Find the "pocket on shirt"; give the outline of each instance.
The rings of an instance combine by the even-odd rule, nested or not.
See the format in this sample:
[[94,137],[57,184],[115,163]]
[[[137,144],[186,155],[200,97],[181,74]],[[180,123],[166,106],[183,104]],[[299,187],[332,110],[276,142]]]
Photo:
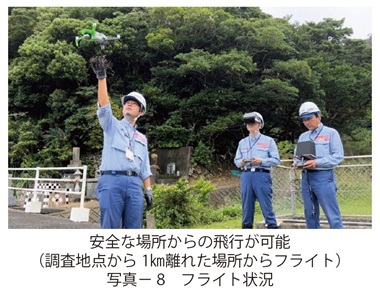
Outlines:
[[241,153],[244,155],[248,154],[249,153],[249,149],[241,149]]
[[112,147],[113,148],[119,151],[124,152],[125,152],[127,148],[127,144],[126,143],[119,140],[114,140],[111,145]]
[[135,145],[134,156],[138,158],[141,161],[143,161],[145,155],[145,151],[147,151],[147,149],[146,144],[143,143],[138,140],[136,140]]
[[262,158],[267,158],[269,155],[268,156],[269,148],[257,148],[257,156],[255,157]]
[[319,157],[324,157],[330,155],[330,142],[328,141],[319,141],[315,143],[316,145],[316,156]]

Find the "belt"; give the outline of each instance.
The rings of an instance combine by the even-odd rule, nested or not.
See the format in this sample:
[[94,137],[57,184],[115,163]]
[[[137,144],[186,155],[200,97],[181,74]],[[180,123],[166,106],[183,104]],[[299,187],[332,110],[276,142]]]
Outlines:
[[103,175],[117,175],[134,176],[138,176],[138,174],[136,172],[132,171],[117,171],[109,170],[107,171],[100,171],[100,174]]
[[270,170],[262,168],[252,168],[252,170],[250,169],[244,170],[244,172],[263,172],[270,173]]
[[328,171],[332,171],[332,169],[321,170],[311,169],[302,169],[302,172],[307,173],[307,172],[311,172],[316,173],[314,172]]
[[316,172],[319,170],[307,169],[302,169],[302,172],[306,173],[309,172]]

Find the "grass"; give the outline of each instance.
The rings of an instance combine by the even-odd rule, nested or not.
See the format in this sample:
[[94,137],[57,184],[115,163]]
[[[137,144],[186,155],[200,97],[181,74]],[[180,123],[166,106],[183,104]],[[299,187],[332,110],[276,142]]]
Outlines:
[[[350,195],[338,191],[338,201],[342,216],[359,215],[372,215],[372,196],[371,191],[368,191],[368,189],[363,189],[366,194],[356,195]],[[241,213],[240,217],[228,219],[223,220],[223,221],[206,224],[203,224],[192,226],[191,229],[241,229]],[[257,203],[256,207],[256,211],[254,219],[255,223],[264,220],[259,206]],[[297,214],[303,215],[303,206],[302,202],[298,203],[297,202],[296,211]],[[280,211],[276,211],[277,216],[280,216]],[[324,215],[323,211],[321,208],[321,215]],[[287,215],[291,215],[291,213],[287,213]]]
[[[240,216],[236,218],[226,219],[222,221],[210,223],[208,224],[202,224],[196,225],[191,227],[191,229],[241,229],[242,225],[242,218],[240,213]],[[257,203],[256,208],[256,210],[254,218],[254,223],[257,222],[264,220],[259,206]]]
[[[338,187],[338,201],[342,216],[372,216],[372,177],[368,172],[367,168],[362,169],[354,168],[343,168],[336,171],[336,175]],[[292,216],[303,217],[304,212],[299,178],[291,182],[295,184],[289,184],[289,171],[278,168],[273,176],[274,204],[274,208],[277,216]],[[241,229],[241,222],[242,218],[241,209],[241,200],[227,202],[229,204],[221,208],[216,209],[210,208],[206,208],[204,217],[202,218],[203,224],[199,223],[187,228],[194,229]],[[256,206],[256,211],[254,219],[255,223],[262,221],[263,217],[258,202]],[[293,189],[292,195],[290,195],[289,189]],[[322,209],[321,216],[324,216]]]
[[190,228],[193,229],[240,229],[241,227],[241,218],[237,218],[239,219],[233,219],[225,221],[212,223],[212,224],[201,225],[197,225],[193,227]]

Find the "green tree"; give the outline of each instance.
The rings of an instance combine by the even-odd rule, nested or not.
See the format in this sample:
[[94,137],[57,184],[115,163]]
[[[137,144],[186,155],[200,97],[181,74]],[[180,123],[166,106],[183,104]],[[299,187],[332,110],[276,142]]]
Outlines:
[[[204,162],[232,162],[239,140],[248,134],[241,119],[245,112],[259,111],[266,121],[262,132],[275,138],[279,144],[283,142],[285,152],[295,143],[300,133],[306,129],[298,119],[298,109],[302,102],[312,100],[321,108],[324,123],[338,129],[349,152],[369,152],[372,124],[372,46],[371,37],[367,40],[350,39],[353,30],[344,26],[344,20],[325,19],[318,23],[292,24],[286,19],[274,18],[264,13],[257,7],[86,7],[8,8],[9,66],[8,82],[9,138],[9,163],[13,165],[64,164],[71,146],[80,146],[82,155],[92,161],[100,154],[102,146],[102,132],[96,116],[96,79],[87,62],[93,55],[105,54],[113,66],[108,73],[108,87],[114,114],[121,119],[120,97],[132,91],[139,91],[147,98],[148,111],[139,121],[139,129],[148,136],[150,148],[192,146],[198,157],[207,157]],[[121,38],[101,50],[97,42],[84,42],[77,48],[73,39],[80,34],[83,28],[89,28],[96,22],[98,31],[111,36],[120,34]],[[67,147],[42,137],[60,129]],[[363,137],[363,143],[359,144],[358,136]]]
[[41,136],[41,132],[39,128],[34,126],[33,122],[27,117],[23,114],[14,114],[9,116],[8,123],[8,145],[9,149],[8,151],[9,163],[11,167],[26,167],[34,165],[36,160],[36,156],[39,150],[39,144]]
[[27,38],[33,34],[33,29],[36,23],[37,12],[35,8],[19,8],[15,7],[9,8],[8,27],[8,57],[10,61],[18,56],[18,50],[20,46]]

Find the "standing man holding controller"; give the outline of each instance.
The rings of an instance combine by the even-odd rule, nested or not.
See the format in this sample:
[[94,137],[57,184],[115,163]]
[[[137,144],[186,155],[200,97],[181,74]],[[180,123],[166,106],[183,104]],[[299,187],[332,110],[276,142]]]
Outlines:
[[[120,228],[121,224],[123,228],[134,229],[142,228],[144,204],[144,196],[146,201],[148,211],[153,205],[153,197],[150,178],[151,174],[148,152],[148,145],[146,137],[137,130],[136,120],[146,113],[146,102],[144,97],[140,93],[132,92],[127,95],[122,97],[123,114],[124,118],[121,120],[116,119],[113,115],[109,99],[106,80],[107,76],[106,72],[108,63],[105,57],[95,57],[90,60],[91,67],[97,76],[98,82],[98,109],[97,113],[100,124],[103,130],[104,138],[100,174],[96,191],[100,207],[100,222],[102,228]],[[142,184],[144,184],[145,190],[145,194],[143,194]]]
[[342,220],[337,198],[337,188],[334,170],[343,160],[344,156],[343,147],[339,133],[335,129],[325,126],[321,121],[321,115],[318,106],[312,102],[304,102],[299,109],[299,116],[308,130],[300,135],[298,142],[311,141],[315,143],[315,147],[316,159],[307,160],[302,166],[296,166],[300,161],[295,157],[293,167],[297,169],[302,169],[302,196],[304,204],[304,213],[306,221],[306,225],[308,229],[316,229],[320,228],[320,214],[319,205],[320,205],[328,220],[331,229],[339,229],[343,228]]
[[258,199],[267,228],[274,229],[279,227],[277,223],[276,216],[273,207],[273,200],[272,181],[270,173],[272,166],[280,165],[280,160],[277,146],[275,142],[271,137],[261,134],[260,131],[264,126],[264,120],[260,113],[256,112],[244,113],[243,120],[250,135],[240,140],[236,153],[234,161],[235,165],[243,170],[241,178],[242,212],[243,210],[242,225],[242,229],[252,229],[254,220],[255,206],[256,199]]

